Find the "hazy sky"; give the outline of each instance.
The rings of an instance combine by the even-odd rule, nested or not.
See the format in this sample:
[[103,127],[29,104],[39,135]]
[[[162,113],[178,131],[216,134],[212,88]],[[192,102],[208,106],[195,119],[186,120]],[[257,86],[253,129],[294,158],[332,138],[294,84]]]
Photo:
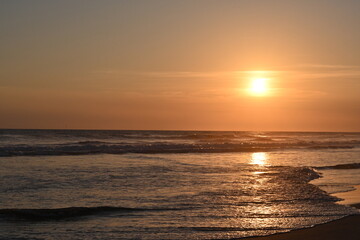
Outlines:
[[[97,0],[70,1],[0,0],[0,128],[65,128],[88,129],[154,129],[235,130],[360,131],[360,0],[240,0],[236,1],[216,0],[166,0],[122,1]],[[254,96],[247,91],[253,78],[265,78],[267,82],[266,95]]]

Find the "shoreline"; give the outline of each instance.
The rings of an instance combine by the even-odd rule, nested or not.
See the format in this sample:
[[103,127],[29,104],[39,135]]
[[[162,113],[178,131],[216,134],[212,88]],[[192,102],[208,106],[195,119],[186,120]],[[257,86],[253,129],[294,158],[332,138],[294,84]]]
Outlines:
[[354,185],[354,190],[349,191],[329,194],[340,199],[337,203],[341,205],[346,205],[358,209],[359,214],[351,215],[335,220],[321,224],[315,225],[312,227],[300,229],[292,230],[288,232],[281,233],[277,233],[272,235],[252,237],[246,237],[241,239],[250,240],[317,240],[349,240],[360,239],[360,227],[359,229],[360,221],[360,185]]
[[[352,240],[360,238],[360,214],[358,215],[352,215],[336,220],[330,222],[317,225],[316,226],[302,229],[299,229],[288,232],[265,236],[254,237],[244,238],[242,239],[251,240],[311,240]],[[360,203],[358,202],[352,204],[348,204],[348,202],[351,202],[353,198],[352,198],[350,193],[356,192],[356,194],[360,193],[359,184],[355,191],[347,192],[341,194],[350,196],[349,200],[345,199],[339,202],[344,205],[348,205],[355,208],[359,209],[360,213]]]

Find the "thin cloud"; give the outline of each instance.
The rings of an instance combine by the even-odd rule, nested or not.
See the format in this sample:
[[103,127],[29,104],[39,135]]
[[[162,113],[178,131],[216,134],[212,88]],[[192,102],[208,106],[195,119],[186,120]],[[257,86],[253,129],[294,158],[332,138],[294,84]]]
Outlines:
[[342,79],[360,79],[360,66],[338,65],[330,65],[308,64],[300,65],[289,67],[284,67],[287,71],[290,76],[302,79],[329,79],[333,78]]

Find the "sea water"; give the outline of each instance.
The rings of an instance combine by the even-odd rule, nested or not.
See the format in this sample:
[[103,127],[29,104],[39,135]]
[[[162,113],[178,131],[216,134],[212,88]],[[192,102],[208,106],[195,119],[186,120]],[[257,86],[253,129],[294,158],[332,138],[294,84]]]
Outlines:
[[339,199],[330,194],[339,192],[352,191],[354,185],[360,184],[360,133],[308,133],[286,132],[207,132],[185,131],[98,131],[76,130],[0,130],[0,239],[226,239],[265,235],[307,227],[341,218],[358,212],[354,208],[338,204]]

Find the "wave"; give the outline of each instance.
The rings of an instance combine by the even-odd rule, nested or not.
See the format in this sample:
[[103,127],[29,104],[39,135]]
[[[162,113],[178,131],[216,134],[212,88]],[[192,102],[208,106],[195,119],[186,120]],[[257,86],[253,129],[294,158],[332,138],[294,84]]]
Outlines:
[[96,144],[109,144],[109,142],[99,141],[94,141],[88,140],[90,141],[81,141],[73,143],[72,142],[73,146],[75,144],[83,145]]
[[106,213],[110,213],[119,212],[123,213],[141,211],[154,211],[175,210],[179,209],[157,209],[135,208],[116,207],[110,206],[100,206],[98,207],[70,207],[66,208],[44,209],[0,209],[0,216],[10,219],[27,220],[37,221],[54,220],[60,220],[70,218],[74,218],[78,217],[94,215]]
[[215,153],[238,152],[260,152],[290,149],[310,149],[314,150],[321,149],[350,149],[356,147],[353,145],[338,145],[334,143],[330,144],[322,144],[306,143],[302,142],[298,143],[279,143],[259,142],[255,143],[251,142],[215,143],[208,142],[206,143],[179,143],[157,142],[146,143],[142,142],[136,143],[110,143],[99,141],[84,141],[75,143],[61,144],[24,145],[14,145],[0,146],[0,157],[17,156],[37,156],[46,155],[50,156],[59,155],[76,155],[99,154],[114,154],[137,153],[153,154],[162,153]]
[[312,149],[351,149],[355,147],[352,145],[321,145],[323,146],[319,145],[315,145],[317,146],[310,146],[307,148]]
[[233,227],[180,227],[178,228],[186,229],[190,229],[196,231],[216,232],[226,232],[237,231],[235,232],[244,231],[253,231],[268,230],[266,231],[275,230],[292,230],[292,228],[274,227],[269,227],[255,228],[251,228]]
[[341,164],[330,166],[314,167],[316,169],[322,170],[339,169],[360,169],[360,163],[351,163],[349,164]]
[[203,132],[189,131],[102,131],[68,130],[0,130],[0,157],[11,156],[71,155],[101,154],[150,153],[208,153],[272,151],[288,149],[309,149],[313,151],[318,150],[349,149],[360,147],[360,134],[318,133],[242,132],[211,132],[207,131]]

